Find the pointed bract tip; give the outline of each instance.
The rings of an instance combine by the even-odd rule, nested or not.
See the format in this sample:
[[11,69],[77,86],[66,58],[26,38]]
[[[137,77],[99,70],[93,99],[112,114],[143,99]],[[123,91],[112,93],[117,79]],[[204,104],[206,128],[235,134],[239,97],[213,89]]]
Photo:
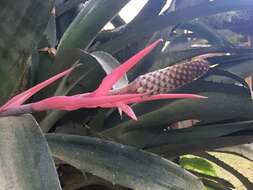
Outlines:
[[165,41],[161,38],[156,41],[160,43],[163,42]]
[[8,101],[2,106],[0,108],[0,112],[4,111],[6,109],[17,107],[24,103],[26,101],[35,94],[44,88],[61,78],[67,75],[72,72],[75,68],[77,66],[72,66],[72,67],[50,78],[40,83],[25,91],[15,96]]
[[209,98],[207,96],[195,95],[195,98],[205,99]]
[[132,119],[136,121],[138,120],[137,117],[134,112],[130,106],[121,102],[119,102],[115,104],[118,108],[120,110],[130,117]]

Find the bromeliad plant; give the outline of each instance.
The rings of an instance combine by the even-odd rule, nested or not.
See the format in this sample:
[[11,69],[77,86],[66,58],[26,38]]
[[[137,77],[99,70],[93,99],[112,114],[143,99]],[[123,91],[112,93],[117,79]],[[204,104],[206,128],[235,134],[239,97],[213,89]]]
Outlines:
[[[95,188],[99,189],[122,190],[126,188],[142,190],[151,189],[191,189],[195,190],[204,189],[203,184],[209,188],[218,189],[232,189],[234,185],[218,176],[214,176],[215,172],[201,172],[202,158],[214,162],[239,178],[247,189],[252,189],[252,182],[245,176],[205,151],[220,151],[241,154],[249,160],[253,160],[251,152],[243,144],[253,142],[252,124],[253,106],[250,87],[243,79],[253,73],[252,67],[253,51],[251,47],[241,47],[252,33],[250,25],[246,27],[232,26],[235,22],[229,17],[230,28],[237,27],[230,35],[224,34],[223,25],[215,28],[217,18],[228,18],[223,15],[215,17],[208,16],[227,11],[243,11],[252,9],[252,0],[229,1],[225,0],[173,0],[171,8],[165,9],[166,0],[148,0],[144,7],[131,22],[127,23],[117,14],[131,0],[54,0],[21,0],[5,2],[1,7],[0,64],[0,112],[0,171],[1,187],[15,190],[46,189],[83,190]],[[194,163],[190,168],[190,173],[182,169],[178,164],[187,165]],[[185,159],[180,157],[187,154],[192,154],[201,158]],[[115,27],[111,30],[103,30],[108,21]],[[130,117],[119,117],[118,112],[123,112]],[[252,21],[248,17],[243,19],[243,23]],[[237,36],[236,31],[249,30],[241,32]]]

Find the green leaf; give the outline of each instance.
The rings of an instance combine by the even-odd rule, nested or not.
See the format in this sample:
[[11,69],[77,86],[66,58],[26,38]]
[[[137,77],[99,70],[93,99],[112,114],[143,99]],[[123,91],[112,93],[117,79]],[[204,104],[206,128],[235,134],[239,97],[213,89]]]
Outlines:
[[190,170],[198,171],[199,172],[207,175],[216,176],[215,168],[214,168],[210,162],[205,159],[199,157],[189,156],[182,156],[180,159],[180,165],[184,168]]
[[241,54],[229,57],[221,57],[216,61],[223,60],[221,61],[220,62],[220,67],[225,69],[230,72],[235,74],[243,78],[245,78],[253,74],[252,63],[253,65],[253,54],[251,53],[247,54]]
[[192,31],[195,36],[195,37],[202,38],[206,39],[210,44],[220,46],[226,46],[228,47],[232,45],[222,36],[213,29],[204,23],[198,20],[195,20],[190,22],[181,24],[178,25],[178,28]]
[[[56,16],[58,17],[69,11],[77,6],[82,3],[84,3],[88,0],[72,0],[70,1],[66,1],[63,3],[58,3],[60,4],[56,6],[56,11],[57,15]],[[57,2],[56,4],[58,4]]]
[[190,189],[194,190],[203,189],[203,184],[198,179],[175,164],[158,156],[145,152],[135,148],[100,139],[95,138],[70,135],[48,134],[47,139],[54,156],[78,168],[110,181],[114,184],[118,184],[130,188],[142,190],[151,189],[176,189]]
[[[52,67],[54,60],[48,53],[49,52],[42,52],[34,51],[31,58],[30,77],[30,86],[33,86],[37,84],[46,80],[52,76],[50,73],[50,70]],[[33,101],[37,101],[42,99],[43,98],[48,97],[48,88],[47,88],[45,89],[44,89],[33,96]]]
[[118,116],[113,114],[106,119],[105,127],[113,127],[104,131],[103,134],[116,139],[121,142],[128,143],[140,142],[144,137],[139,135],[131,137],[130,133],[136,133],[135,135],[144,130],[150,128],[159,128],[157,129],[166,128],[169,124],[190,119],[197,119],[205,123],[207,123],[239,117],[252,118],[251,110],[253,109],[252,102],[248,94],[248,90],[243,87],[232,85],[228,85],[210,82],[198,81],[194,85],[190,85],[179,92],[188,93],[197,93],[208,97],[208,99],[195,100],[187,99],[168,101],[170,100],[160,101],[156,101],[138,104],[133,107],[135,112],[138,117],[138,121],[132,121],[123,117],[123,121],[119,120]]
[[5,189],[12,190],[41,190],[50,189],[59,190],[61,189],[54,163],[45,138],[35,120],[29,115],[26,115],[18,117],[8,117],[0,118],[0,158],[1,156],[0,164],[0,177],[1,185],[0,189],[7,190]]
[[[80,4],[75,0],[68,1],[62,0],[55,0],[55,11],[57,23],[57,36],[58,40],[60,40],[64,33],[70,25],[81,10],[83,8],[82,4]],[[71,7],[70,5],[69,9],[70,8],[68,11],[68,6],[69,4],[72,5],[70,4],[74,5]],[[67,8],[67,9],[63,10],[63,12],[61,8]],[[65,11],[67,12],[64,12]]]
[[56,22],[55,15],[51,14],[46,28],[44,32],[44,34],[38,46],[38,48],[45,48],[43,47],[55,48],[57,43],[56,28]]
[[19,87],[22,83],[24,79],[23,75],[27,72],[28,66],[26,62],[32,51],[36,46],[42,36],[47,24],[53,4],[52,0],[45,1],[37,0],[22,0],[18,1],[7,1],[9,2],[2,1],[2,5],[0,9],[1,13],[0,20],[1,20],[0,29],[1,33],[0,40],[0,72],[1,76],[0,91],[1,97],[0,104],[6,101],[9,97],[11,95],[17,91]]
[[232,182],[230,182],[225,179],[221,178],[222,177],[224,176],[219,177],[215,176],[213,176],[207,175],[196,171],[190,170],[189,170],[190,172],[199,177],[200,177],[204,184],[205,185],[209,185],[205,183],[207,181],[205,180],[216,182],[224,187],[228,188],[232,188],[232,189],[236,188],[230,183]]
[[118,12],[129,0],[120,0],[116,1],[110,0],[92,0],[87,2],[85,6],[82,10],[77,16],[64,34],[61,40],[58,48],[60,54],[65,49],[74,48],[87,49],[97,35],[99,31],[103,28],[105,24],[111,20]]
[[211,189],[219,190],[234,190],[230,188],[223,185],[212,180],[206,179],[205,178],[203,179],[202,180],[205,186],[209,187],[208,189],[212,188],[210,189],[213,190]]
[[[200,151],[210,151],[218,148],[237,145],[248,143],[252,143],[253,137],[252,132],[250,135],[246,135],[236,136],[230,135],[223,137],[224,136],[219,136],[215,138],[209,137],[211,138],[206,138],[194,140],[190,139],[192,140],[186,144],[182,142],[182,141],[176,144],[174,143],[170,143],[170,141],[167,145],[161,146],[159,146],[152,148],[147,149],[147,150],[169,158],[182,155],[196,153]],[[241,130],[245,130],[245,128],[241,128]]]
[[[242,56],[246,53],[252,52],[252,50],[251,49],[247,49],[233,48],[225,46],[226,47],[218,46],[213,46],[209,47],[200,47],[184,49],[177,51],[170,50],[166,52],[160,57],[159,56],[155,64],[154,63],[150,70],[154,70],[166,67],[180,62],[184,60],[193,58],[193,57],[205,54],[212,53],[228,53],[234,55],[234,57],[238,57],[237,58]],[[236,63],[234,64],[231,63],[231,59],[229,62],[228,57],[232,57],[230,56],[217,56],[217,59],[216,57],[207,59],[212,63],[221,65],[221,68],[225,69],[236,65]],[[247,60],[251,58],[249,56]],[[224,64],[224,60],[228,60],[225,62]],[[245,61],[244,58],[243,61]]]

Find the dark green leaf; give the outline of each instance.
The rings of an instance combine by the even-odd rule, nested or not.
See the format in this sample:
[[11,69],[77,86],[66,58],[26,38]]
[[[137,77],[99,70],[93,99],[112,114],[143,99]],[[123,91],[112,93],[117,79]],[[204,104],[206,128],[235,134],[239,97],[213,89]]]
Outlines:
[[27,72],[28,66],[26,62],[32,51],[36,46],[41,38],[47,24],[53,5],[53,1],[51,0],[46,1],[36,0],[22,0],[18,1],[1,1],[2,5],[0,9],[1,13],[0,19],[1,19],[0,29],[1,33],[0,40],[0,74],[1,78],[0,89],[1,98],[0,103],[1,104],[9,98],[9,96],[16,92],[22,83],[24,79],[23,75]]
[[88,0],[70,0],[72,1],[67,1],[63,3],[61,3],[58,5],[57,5],[55,9],[56,9],[56,16],[58,17],[70,10],[82,3],[84,3]]
[[[203,182],[205,185],[205,181],[203,181],[203,179],[206,179],[211,180],[218,183],[223,185],[225,187],[234,189],[235,187],[231,184],[232,183],[222,178],[216,176],[212,176],[201,173],[191,170],[188,170],[192,173],[197,176],[201,178]],[[223,177],[222,175],[221,177]]]
[[95,138],[67,135],[50,134],[46,136],[54,156],[78,168],[110,181],[114,184],[118,184],[126,187],[143,190],[150,189],[164,190],[171,189],[193,189],[191,190],[203,189],[202,183],[196,178],[173,163],[160,157],[142,151],[135,148]]
[[[238,145],[246,143],[251,143],[253,140],[253,136],[251,133],[250,135],[238,136],[229,136],[213,138],[209,138],[196,140],[192,140],[186,144],[187,143],[182,143],[182,140],[180,143],[174,144],[174,143],[149,149],[148,150],[152,152],[156,153],[169,158],[186,154],[190,154],[195,153],[201,151],[208,151],[223,147]],[[244,129],[242,128],[242,130],[246,130]]]
[[45,138],[35,120],[29,115],[17,117],[8,117],[0,118],[0,150],[0,167],[1,173],[0,171],[1,190],[44,190],[59,190],[61,189],[54,163]]
[[122,142],[132,142],[140,140],[142,138],[131,138],[131,140],[126,140],[131,137],[126,134],[138,130],[151,127],[152,128],[163,127],[165,128],[174,122],[183,121],[189,119],[197,119],[203,122],[207,123],[239,117],[251,118],[252,102],[249,97],[248,92],[245,88],[233,85],[228,85],[216,83],[199,81],[193,85],[187,86],[190,88],[184,88],[183,93],[195,93],[202,92],[200,94],[208,97],[208,99],[204,99],[194,100],[188,99],[169,101],[170,100],[162,101],[156,101],[139,104],[133,107],[135,112],[138,117],[138,121],[133,121],[125,118],[121,122],[116,115],[112,114],[107,120],[106,126],[114,128],[105,130],[103,133],[120,140]]
[[90,0],[85,6],[72,23],[64,34],[60,42],[59,47],[59,54],[65,49],[74,48],[87,49],[97,35],[99,31],[103,28],[105,24],[111,20],[118,12],[129,0],[120,0],[116,1],[110,0]]
[[247,0],[233,1],[233,2],[225,0],[218,0],[220,1],[214,0],[216,1],[208,1],[204,3],[197,4],[197,5],[178,10],[167,14],[158,16],[146,21],[130,30],[125,31],[120,35],[112,40],[99,46],[99,50],[102,50],[113,54],[125,48],[127,45],[137,41],[143,40],[147,36],[151,35],[157,31],[176,24],[181,23],[197,18],[211,15],[223,12],[239,10],[247,10],[252,9],[253,2],[251,0]]
[[186,23],[180,24],[179,23],[178,28],[192,31],[194,33],[195,37],[202,38],[206,39],[210,44],[220,46],[227,46],[227,47],[231,46],[231,45],[224,37],[219,34],[213,29],[209,27],[209,26],[202,22],[198,20],[194,20],[194,21]]

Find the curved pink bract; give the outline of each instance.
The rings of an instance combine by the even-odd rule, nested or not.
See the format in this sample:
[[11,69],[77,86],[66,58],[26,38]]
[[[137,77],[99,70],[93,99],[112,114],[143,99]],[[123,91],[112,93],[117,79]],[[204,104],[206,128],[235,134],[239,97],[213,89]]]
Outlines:
[[32,96],[41,90],[54,82],[59,79],[73,71],[74,67],[72,67],[50,78],[43,82],[42,82],[35,86],[25,91],[20,94],[19,94],[11,99],[1,107],[0,108],[0,112],[9,108],[12,108],[20,106],[22,104]]
[[107,94],[114,84],[127,72],[135,65],[155,48],[159,43],[163,41],[164,40],[160,39],[154,42],[150,45],[142,50],[126,61],[118,67],[111,72],[113,73],[111,73],[104,78],[102,82],[98,88],[95,92],[96,95],[103,95]]

